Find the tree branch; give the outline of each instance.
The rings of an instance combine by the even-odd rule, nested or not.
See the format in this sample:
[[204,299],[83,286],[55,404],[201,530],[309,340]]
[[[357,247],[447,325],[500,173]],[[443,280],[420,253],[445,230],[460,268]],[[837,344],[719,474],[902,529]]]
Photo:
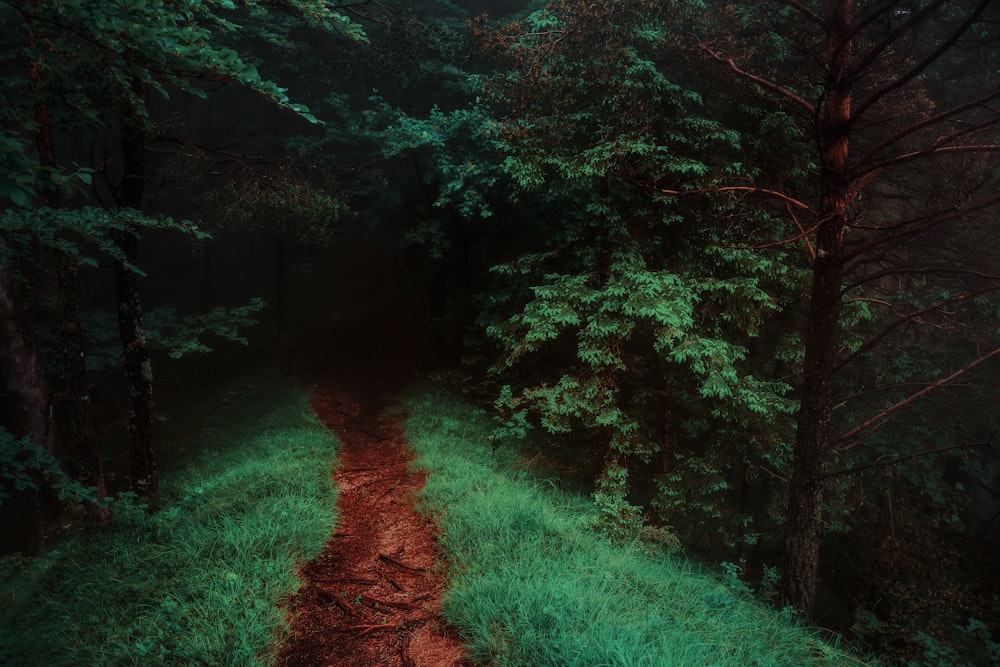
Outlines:
[[[833,401],[837,408],[841,407],[850,401],[875,393],[879,393],[911,387],[926,387],[928,383],[922,382],[904,382],[886,385],[876,386],[847,395],[839,397]],[[974,383],[960,384],[953,384],[949,385],[953,388],[975,388],[982,386]]]
[[800,233],[794,236],[760,245],[716,245],[720,248],[741,249],[764,249],[788,244],[804,239],[811,257],[815,258],[815,250],[808,238],[821,225],[823,221],[808,229],[803,227],[791,207],[795,206],[801,210],[811,211],[809,205],[779,191],[753,186],[725,186],[688,190],[675,190],[659,188],[651,184],[642,182],[629,175],[629,180],[639,187],[656,193],[674,196],[701,194],[712,194],[730,192],[744,192],[750,194],[760,194],[778,199],[785,203],[786,209]]
[[816,481],[822,481],[834,477],[842,476],[880,467],[892,466],[912,459],[959,449],[963,450],[975,447],[986,447],[991,446],[995,431],[986,442],[966,443],[931,449],[894,457],[890,459],[880,459],[870,463],[857,466],[851,468],[827,473],[819,477]]
[[715,60],[726,65],[739,76],[790,101],[808,113],[811,118],[816,112],[814,105],[798,95],[774,82],[741,69],[735,62],[733,58],[705,44],[700,44],[701,48]]
[[744,192],[750,194],[761,194],[779,199],[802,210],[809,210],[810,206],[782,192],[754,186],[725,186],[688,190],[675,190],[659,188],[651,184],[645,183],[630,179],[636,185],[642,188],[662,194],[677,196],[700,194],[712,194],[728,192]]
[[860,356],[878,344],[894,330],[899,326],[911,321],[921,323],[918,318],[927,313],[940,309],[946,305],[961,302],[988,292],[1000,289],[1000,285],[995,285],[969,293],[964,293],[944,300],[919,310],[906,314],[897,313],[892,303],[869,298],[865,300],[886,305],[898,318],[888,325],[852,353],[835,365],[830,374],[837,373]]
[[920,61],[908,71],[892,78],[890,83],[874,93],[858,105],[851,114],[850,123],[853,123],[864,114],[867,109],[894,91],[906,85],[936,61],[944,53],[949,50],[974,23],[990,4],[993,0],[980,0],[980,2],[958,28]]
[[[239,153],[231,150],[230,146],[243,142],[235,142],[227,146],[211,146],[177,136],[160,135],[150,138],[150,145],[145,149],[149,152],[173,155],[181,154],[188,157],[204,160],[213,164],[236,164],[248,170],[254,170],[254,165],[286,165],[290,163],[290,159],[284,156],[275,158],[258,155]],[[169,144],[179,146],[192,152],[183,153],[168,150],[158,149],[154,144]],[[214,159],[203,157],[206,155],[214,155],[221,156],[221,159]]]
[[[995,206],[1000,204],[1000,195],[998,195],[974,202],[968,205],[946,211],[942,211],[894,225],[889,228],[897,230],[872,239],[854,249],[844,257],[845,262],[865,253],[876,247],[888,242],[895,242],[906,237],[922,233],[938,225],[960,219],[974,212]],[[917,225],[921,220],[922,224]]]
[[900,267],[887,269],[868,274],[862,278],[847,285],[841,290],[841,294],[845,295],[851,290],[867,283],[887,276],[903,274],[928,274],[947,273],[966,276],[971,276],[1000,282],[1000,274],[991,274],[980,271],[955,267],[928,267],[924,268],[912,267]]
[[795,9],[802,13],[806,17],[813,22],[819,25],[824,25],[824,19],[802,3],[797,0],[778,0],[783,4]]
[[941,138],[928,148],[897,156],[872,165],[865,173],[872,173],[907,162],[913,161],[918,159],[956,153],[1000,153],[1000,144],[985,144],[950,146],[944,145],[951,138]]
[[[916,25],[924,20],[939,7],[947,2],[947,0],[936,0],[918,11],[912,13],[909,19],[893,30],[880,42],[870,49],[867,55],[857,60],[854,68],[856,72],[861,72],[868,68],[878,57],[882,53],[903,35]],[[898,3],[890,2],[885,9],[874,14],[867,20],[852,34],[852,38],[863,27],[882,14],[886,9],[890,9]]]
[[782,246],[801,240],[805,240],[808,249],[813,259],[815,259],[815,249],[807,237],[813,233],[827,221],[825,218],[809,229],[803,229],[799,224],[800,233],[794,236],[762,244],[752,245],[726,245],[714,244],[717,248],[735,249],[758,250]]
[[855,161],[853,169],[856,175],[862,174],[873,171],[875,167],[862,170],[860,168],[871,161],[879,154],[908,136],[969,110],[984,105],[1000,96],[1000,86],[997,89],[978,98],[946,110],[908,127],[887,138],[869,150],[857,160]]
[[792,209],[790,205],[786,201],[786,210],[795,225],[799,230],[800,234],[798,238],[801,238],[805,242],[809,255],[812,260],[816,260],[816,250],[809,238],[810,232],[805,229]]
[[[921,390],[883,410],[856,427],[850,430],[831,442],[831,447],[850,439],[882,422],[898,410],[910,404],[933,391],[946,385],[956,378],[970,371],[993,357],[1000,355],[1000,346],[982,356],[946,377],[939,379]],[[839,449],[839,453],[847,452],[859,445],[861,441],[857,440]]]

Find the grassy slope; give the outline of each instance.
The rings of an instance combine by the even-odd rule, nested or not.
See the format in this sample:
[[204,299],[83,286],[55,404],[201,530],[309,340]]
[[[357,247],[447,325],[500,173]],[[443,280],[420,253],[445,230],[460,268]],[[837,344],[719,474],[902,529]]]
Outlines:
[[615,546],[591,529],[598,518],[588,499],[565,493],[517,468],[517,456],[504,448],[494,454],[491,445],[492,427],[486,415],[443,395],[414,395],[408,402],[408,436],[418,455],[415,465],[430,471],[422,505],[438,518],[443,533],[442,544],[454,570],[444,608],[446,619],[460,630],[474,660],[496,665],[555,666],[650,666],[851,665],[860,661],[820,640],[816,635],[727,586],[680,557],[652,554],[647,546]]
[[273,662],[273,652],[288,626],[278,601],[298,588],[297,564],[318,554],[333,528],[335,493],[330,475],[336,441],[309,412],[304,392],[285,389],[260,390],[217,412],[198,438],[205,453],[191,467],[163,482],[162,509],[153,514],[124,499],[113,504],[114,519],[109,528],[76,533],[43,558],[0,561],[0,664],[27,667],[69,665],[249,665]]
[[[244,398],[218,413],[200,437],[209,453],[164,484],[162,510],[152,514],[128,502],[117,502],[115,522],[106,529],[76,534],[43,558],[0,561],[0,665],[268,665],[287,625],[278,601],[297,588],[296,564],[318,553],[333,527],[334,490],[328,475],[335,441],[309,413],[303,393],[278,389]],[[587,498],[559,491],[519,467],[516,454],[507,449],[491,452],[492,426],[485,414],[439,393],[412,397],[408,434],[418,454],[417,465],[430,471],[423,503],[442,522],[444,546],[454,571],[444,613],[469,642],[472,659],[496,665],[567,666],[637,665],[827,665],[859,663],[680,558],[652,554],[643,545],[615,546],[592,530],[598,516]]]

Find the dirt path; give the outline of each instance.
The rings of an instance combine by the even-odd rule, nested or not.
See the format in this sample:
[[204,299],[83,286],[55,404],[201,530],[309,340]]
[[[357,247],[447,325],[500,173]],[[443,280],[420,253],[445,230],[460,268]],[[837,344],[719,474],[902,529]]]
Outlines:
[[336,531],[320,556],[301,570],[306,583],[287,607],[293,615],[292,634],[279,655],[278,665],[356,667],[445,667],[462,665],[462,647],[437,616],[445,576],[436,563],[435,531],[430,521],[413,510],[413,495],[423,484],[422,475],[409,475],[407,467],[411,457],[404,440],[398,418],[369,401],[358,402],[348,394],[327,388],[316,393],[311,404],[318,415],[341,440],[340,467],[333,475],[340,491],[337,504],[340,516]]

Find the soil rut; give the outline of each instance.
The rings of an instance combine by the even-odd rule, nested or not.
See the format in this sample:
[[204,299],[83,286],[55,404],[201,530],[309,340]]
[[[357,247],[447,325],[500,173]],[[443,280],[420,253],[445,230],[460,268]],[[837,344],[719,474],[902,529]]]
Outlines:
[[446,667],[462,665],[462,646],[437,615],[445,582],[443,570],[436,565],[435,530],[430,520],[414,511],[413,494],[423,486],[423,476],[408,474],[410,456],[399,421],[387,408],[368,401],[360,402],[347,393],[329,389],[318,391],[311,402],[316,413],[340,439],[339,468],[333,475],[339,489],[337,530],[319,557],[302,568],[303,586],[287,605],[293,617],[292,632],[279,656],[278,664],[287,666],[404,667]]

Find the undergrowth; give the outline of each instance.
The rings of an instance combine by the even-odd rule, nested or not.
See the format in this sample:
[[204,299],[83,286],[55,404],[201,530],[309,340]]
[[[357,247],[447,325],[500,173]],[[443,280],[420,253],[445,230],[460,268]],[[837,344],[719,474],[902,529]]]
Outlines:
[[319,553],[333,528],[335,493],[330,474],[336,440],[309,412],[305,393],[282,388],[255,392],[218,412],[197,438],[204,453],[186,469],[163,481],[156,513],[128,494],[112,503],[112,521],[105,529],[82,528],[59,543],[54,550],[38,558],[10,557],[0,560],[0,664],[24,667],[71,665],[249,665],[274,663],[274,652],[289,629],[279,602],[298,588],[297,566]]
[[414,395],[407,401],[408,435],[417,456],[415,466],[429,471],[421,507],[436,518],[442,530],[441,542],[451,569],[443,611],[447,621],[457,628],[468,645],[469,657],[478,663],[501,666],[676,666],[858,665],[863,661],[820,638],[813,630],[796,626],[792,617],[766,608],[737,586],[698,567],[683,557],[639,542],[613,543],[595,529],[600,515],[590,498],[566,492],[522,464],[517,452],[505,446],[494,448],[492,423],[484,413],[439,393]]

